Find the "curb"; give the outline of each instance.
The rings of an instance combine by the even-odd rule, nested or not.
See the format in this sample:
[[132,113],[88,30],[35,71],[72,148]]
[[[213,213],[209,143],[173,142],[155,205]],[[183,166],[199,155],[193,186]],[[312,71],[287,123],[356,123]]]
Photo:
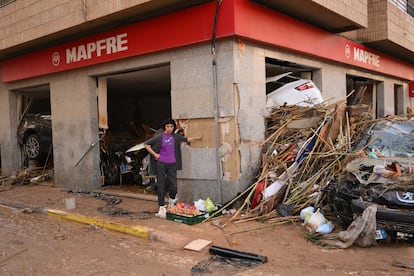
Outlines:
[[108,230],[124,233],[147,239],[157,239],[152,229],[144,226],[132,226],[126,225],[119,223],[107,221],[99,218],[90,217],[78,214],[71,213],[60,210],[54,209],[49,209],[32,205],[15,202],[11,202],[5,201],[0,199],[0,206],[24,210],[30,210],[41,214],[45,214],[49,216],[68,220],[90,225],[95,225]]
[[47,209],[46,213],[50,216],[68,220],[90,225],[95,225],[105,229],[128,234],[136,236],[147,239],[151,239],[153,235],[151,229],[143,226],[131,226],[118,223],[114,222],[106,221],[102,219],[97,218],[89,217],[82,215],[71,213],[66,212],[61,210],[51,209]]

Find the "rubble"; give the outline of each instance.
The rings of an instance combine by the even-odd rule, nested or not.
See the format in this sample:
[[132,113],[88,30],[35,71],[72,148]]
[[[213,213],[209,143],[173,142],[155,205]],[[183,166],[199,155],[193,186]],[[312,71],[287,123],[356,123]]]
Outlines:
[[12,175],[8,176],[4,176],[0,177],[0,186],[5,187],[0,189],[0,192],[2,189],[6,189],[25,184],[38,184],[42,182],[52,178],[54,174],[54,169],[47,166],[42,167],[22,168],[19,170],[15,171]]
[[[259,220],[266,224],[278,224],[300,221],[299,211],[309,206],[319,209],[327,216],[333,215],[327,200],[330,182],[334,179],[345,179],[345,168],[347,163],[362,154],[361,152],[352,152],[353,142],[358,141],[366,128],[374,122],[385,120],[410,120],[409,116],[396,117],[388,116],[386,118],[372,119],[370,107],[357,102],[351,106],[347,106],[344,100],[331,105],[320,104],[309,107],[287,105],[273,109],[270,115],[266,120],[267,130],[265,140],[262,145],[263,151],[261,170],[255,182],[236,198],[245,198],[242,205],[228,221],[221,226],[225,227],[230,222],[239,223],[252,220]],[[234,203],[235,199],[223,207],[224,208]]]

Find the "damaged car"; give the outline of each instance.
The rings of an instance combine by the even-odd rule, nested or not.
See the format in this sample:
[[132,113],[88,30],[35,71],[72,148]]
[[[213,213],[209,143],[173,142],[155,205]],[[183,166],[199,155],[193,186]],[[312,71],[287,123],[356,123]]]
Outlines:
[[287,105],[310,106],[322,103],[324,101],[322,97],[321,92],[315,84],[310,80],[301,78],[294,76],[292,72],[285,73],[266,78],[266,92],[267,96],[266,105],[266,109],[270,109],[275,107],[279,107],[287,104]]
[[18,142],[21,148],[24,160],[30,159],[43,162],[47,157],[52,155],[52,133],[51,112],[49,99],[44,97],[38,97],[36,98],[31,98],[28,102],[22,115],[17,130],[17,136]]
[[[117,123],[115,127],[104,132],[100,130],[99,137],[99,141],[91,144],[89,149],[86,150],[75,165],[76,167],[92,147],[99,144],[100,150],[100,160],[101,186],[122,184],[122,182],[141,185],[146,184],[143,177],[146,173],[143,161],[147,153],[145,149],[127,151],[133,146],[149,137],[153,134],[153,130],[141,124],[139,131],[129,124],[123,125]],[[23,114],[18,127],[17,135],[17,139],[21,149],[24,163],[26,167],[29,160],[35,160],[42,165],[51,160],[53,148],[52,137],[52,116],[43,108],[41,114],[39,110],[39,99],[29,101],[27,112]],[[32,110],[32,106],[37,107]]]
[[52,144],[51,115],[33,114],[27,114],[23,119],[20,124],[18,128],[18,141],[22,148],[24,156],[30,159],[39,160],[43,160],[48,154],[50,155]]
[[355,144],[354,151],[359,155],[347,163],[343,177],[333,184],[331,199],[338,223],[346,229],[357,216],[361,215],[367,207],[373,205],[377,207],[376,218],[376,236],[377,240],[390,239],[401,239],[414,241],[414,121],[402,121],[384,120],[375,123],[368,127],[360,140]]

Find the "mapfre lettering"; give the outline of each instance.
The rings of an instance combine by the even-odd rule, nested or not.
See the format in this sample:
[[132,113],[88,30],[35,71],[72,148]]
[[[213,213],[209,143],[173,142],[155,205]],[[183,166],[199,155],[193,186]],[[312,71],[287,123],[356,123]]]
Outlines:
[[76,47],[66,49],[66,64],[88,60],[94,58],[98,58],[104,55],[109,55],[120,52],[128,50],[128,40],[127,33],[123,33],[118,35],[99,40],[85,44],[82,44]]
[[361,49],[356,47],[354,47],[354,60],[365,64],[369,64],[378,67],[380,67],[380,56],[367,51]]

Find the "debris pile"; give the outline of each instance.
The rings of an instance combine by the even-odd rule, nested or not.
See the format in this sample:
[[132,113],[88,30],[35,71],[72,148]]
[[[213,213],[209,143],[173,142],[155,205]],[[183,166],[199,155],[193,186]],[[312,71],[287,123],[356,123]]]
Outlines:
[[14,172],[12,175],[8,176],[0,177],[0,185],[6,187],[13,187],[25,184],[37,184],[52,178],[54,174],[53,168],[43,167],[34,167],[32,168],[23,168]]
[[244,193],[245,201],[230,221],[237,221],[241,222],[254,219],[258,219],[267,223],[281,223],[301,220],[298,215],[301,210],[309,206],[323,209],[326,199],[326,190],[331,180],[335,178],[340,178],[345,163],[358,153],[352,152],[351,147],[369,124],[373,122],[369,106],[361,104],[346,106],[346,102],[342,101],[329,106],[323,104],[307,107],[288,105],[273,109],[266,121],[267,125],[267,133],[262,146],[263,154],[261,172],[256,181]]

